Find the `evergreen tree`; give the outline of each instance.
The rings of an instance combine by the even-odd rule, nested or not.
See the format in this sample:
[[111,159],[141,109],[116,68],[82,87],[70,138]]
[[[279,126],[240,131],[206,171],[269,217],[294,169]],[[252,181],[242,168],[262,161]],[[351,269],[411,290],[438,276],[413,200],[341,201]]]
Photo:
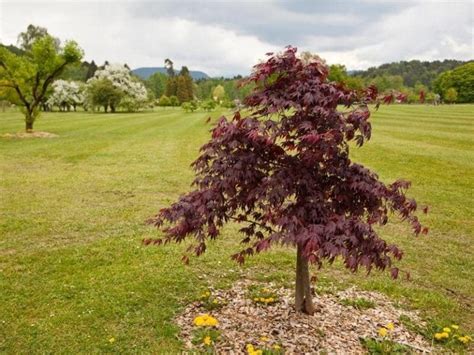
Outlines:
[[177,92],[177,78],[174,76],[170,77],[168,77],[166,85],[165,95],[169,97],[174,96],[176,96]]
[[184,87],[183,91],[185,91],[186,95],[186,101],[191,101],[194,99],[193,86],[194,88],[193,81],[193,80],[187,67],[183,66],[181,70],[180,75],[184,79],[183,82]]
[[176,96],[177,96],[180,103],[183,103],[189,101],[188,93],[186,89],[186,80],[184,76],[180,75],[179,75],[176,80],[177,84]]
[[92,62],[89,64],[86,76],[86,81],[94,76],[95,73],[98,68],[93,59]]

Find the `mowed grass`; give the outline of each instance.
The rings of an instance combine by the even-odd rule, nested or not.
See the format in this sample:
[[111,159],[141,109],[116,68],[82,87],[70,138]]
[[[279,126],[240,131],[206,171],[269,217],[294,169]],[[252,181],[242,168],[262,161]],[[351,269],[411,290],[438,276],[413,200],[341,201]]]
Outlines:
[[[57,139],[0,139],[0,353],[178,352],[183,348],[172,318],[206,286],[225,287],[240,277],[273,281],[290,286],[294,279],[294,251],[278,248],[251,259],[241,268],[228,257],[240,247],[236,224],[225,227],[220,240],[210,243],[207,253],[186,266],[179,261],[187,245],[169,245],[162,247],[143,247],[140,240],[159,235],[143,222],[188,189],[194,175],[189,165],[197,156],[199,147],[209,139],[210,124],[204,123],[209,114],[203,112],[185,113],[176,109],[161,109],[154,112],[130,114],[50,113],[42,115],[34,129],[59,134]],[[440,325],[458,323],[472,332],[474,328],[472,307],[474,283],[472,200],[473,182],[473,130],[474,106],[464,105],[433,107],[421,106],[384,106],[373,117],[373,138],[365,147],[352,150],[353,159],[375,169],[386,182],[402,177],[414,182],[410,193],[421,205],[430,205],[430,212],[422,221],[431,228],[428,236],[413,237],[408,226],[395,221],[381,231],[383,236],[401,246],[406,254],[399,267],[411,273],[411,280],[391,280],[387,274],[378,272],[350,274],[338,264],[313,271],[318,277],[318,291],[357,285],[362,288],[384,292],[403,305],[419,309],[427,320]],[[24,125],[20,112],[0,113],[0,134],[21,131]],[[217,117],[223,112],[215,111],[212,116]]]

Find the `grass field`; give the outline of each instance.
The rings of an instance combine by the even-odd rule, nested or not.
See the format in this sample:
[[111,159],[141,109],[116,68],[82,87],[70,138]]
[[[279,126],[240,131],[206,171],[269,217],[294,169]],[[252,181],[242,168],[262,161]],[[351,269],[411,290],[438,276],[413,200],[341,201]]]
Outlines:
[[[226,227],[223,237],[210,245],[208,253],[185,266],[179,261],[185,246],[143,247],[140,241],[157,233],[143,222],[189,188],[193,175],[189,165],[197,155],[199,146],[207,140],[210,126],[205,124],[206,112],[187,114],[180,110],[168,109],[147,113],[125,114],[50,113],[42,115],[34,129],[59,134],[58,139],[0,139],[0,351],[8,353],[170,352],[182,349],[172,319],[186,303],[194,299],[203,288],[209,285],[224,287],[240,277],[274,281],[289,285],[293,281],[294,254],[292,250],[278,249],[252,259],[242,268],[230,261],[229,255],[239,248],[235,224]],[[388,240],[398,243],[406,253],[400,268],[411,272],[411,280],[392,280],[385,274],[350,274],[336,264],[315,272],[319,275],[318,291],[355,285],[362,288],[381,291],[398,301],[421,311],[430,324],[459,324],[472,333],[474,326],[472,306],[474,302],[473,202],[474,168],[473,140],[474,106],[384,106],[373,117],[373,138],[365,147],[352,150],[353,158],[375,169],[386,182],[402,176],[414,183],[410,192],[419,202],[430,206],[430,214],[422,219],[431,228],[428,236],[412,237],[408,226],[397,222],[385,228],[383,234]],[[24,128],[21,113],[0,113],[0,134],[20,131]]]

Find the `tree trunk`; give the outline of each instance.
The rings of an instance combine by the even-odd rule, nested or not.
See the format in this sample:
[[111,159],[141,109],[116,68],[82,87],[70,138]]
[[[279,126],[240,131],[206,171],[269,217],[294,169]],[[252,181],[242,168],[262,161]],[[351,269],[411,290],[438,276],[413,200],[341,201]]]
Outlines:
[[31,121],[26,121],[25,128],[26,132],[31,133],[33,130],[33,122]]
[[296,281],[295,304],[295,308],[297,312],[302,312],[310,315],[314,314],[315,311],[312,299],[310,284],[310,278],[309,274],[308,261],[303,254],[303,247],[298,244],[297,248]]
[[25,130],[27,133],[31,133],[33,130],[34,116],[33,112],[27,111],[25,115]]

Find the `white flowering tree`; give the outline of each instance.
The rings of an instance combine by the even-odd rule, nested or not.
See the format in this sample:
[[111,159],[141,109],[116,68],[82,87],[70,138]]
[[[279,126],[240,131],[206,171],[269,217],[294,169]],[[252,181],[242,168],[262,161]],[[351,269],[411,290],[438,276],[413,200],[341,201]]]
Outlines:
[[146,103],[148,99],[148,94],[144,85],[137,79],[132,76],[130,70],[123,65],[117,64],[110,64],[101,69],[96,71],[93,77],[87,81],[87,91],[89,106],[95,107],[102,106],[107,113],[108,107],[114,113],[119,106],[127,111],[135,111],[143,107]]
[[69,111],[72,107],[76,112],[76,108],[84,103],[84,84],[78,82],[62,80],[57,80],[52,84],[53,92],[47,101],[48,106],[52,107],[56,106],[62,111]]

